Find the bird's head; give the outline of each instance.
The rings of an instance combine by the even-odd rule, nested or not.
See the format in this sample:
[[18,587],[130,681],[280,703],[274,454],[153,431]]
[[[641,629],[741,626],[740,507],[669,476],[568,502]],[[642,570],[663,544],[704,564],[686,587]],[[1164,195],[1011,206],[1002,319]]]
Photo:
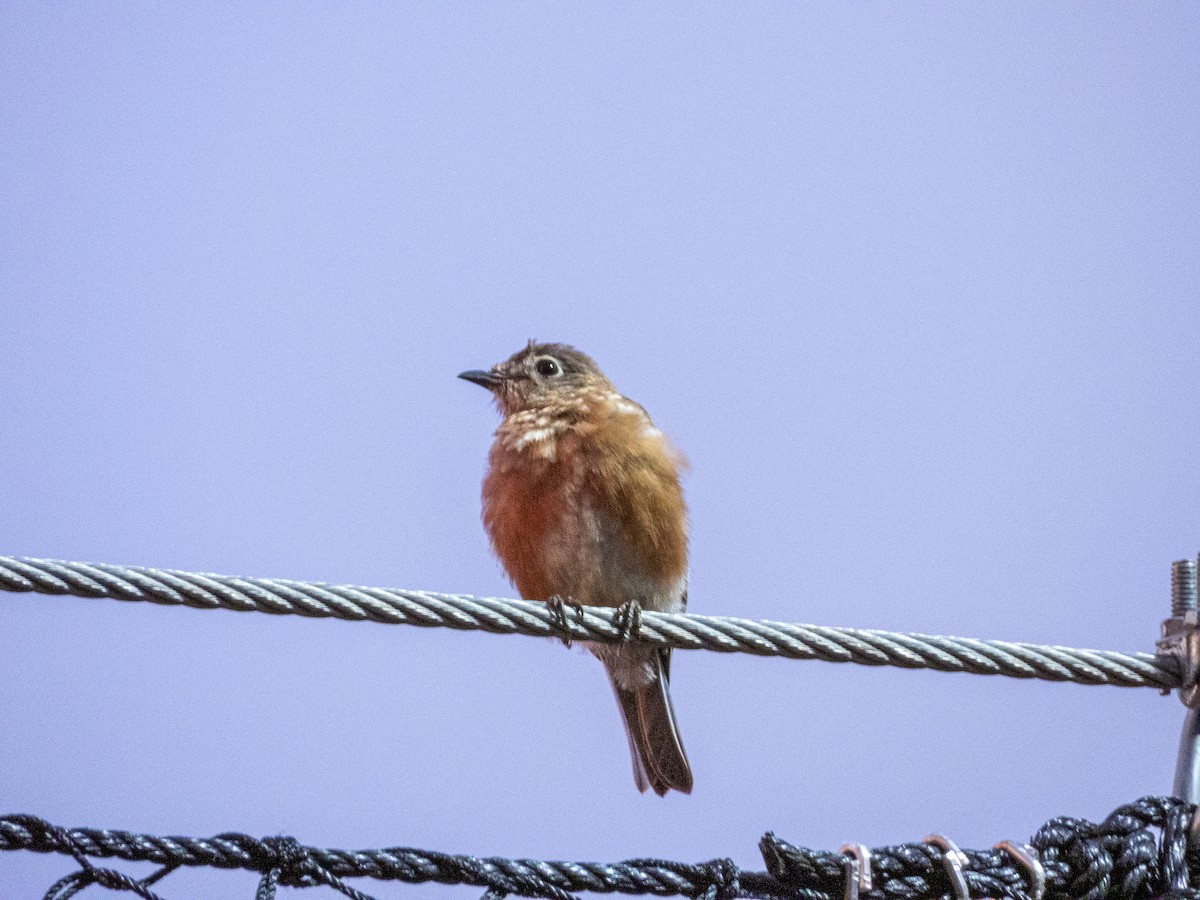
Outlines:
[[458,377],[480,385],[491,391],[502,413],[508,415],[530,409],[538,409],[562,403],[581,391],[612,389],[612,385],[589,356],[568,345],[556,343],[537,343],[531,340],[526,347],[486,371],[472,370],[460,373]]

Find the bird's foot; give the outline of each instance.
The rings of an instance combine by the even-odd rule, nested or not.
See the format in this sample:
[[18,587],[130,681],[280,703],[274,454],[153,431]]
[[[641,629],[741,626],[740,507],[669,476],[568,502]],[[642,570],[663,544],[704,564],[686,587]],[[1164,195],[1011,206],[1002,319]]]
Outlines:
[[642,606],[635,600],[630,600],[618,607],[614,613],[612,623],[621,641],[626,642],[639,638],[642,619]]
[[[555,595],[548,599],[546,603],[553,623],[565,632],[569,631],[570,623],[567,616],[567,607],[575,612],[577,622],[582,625],[584,618],[583,606],[575,601]],[[570,637],[561,636],[559,638],[565,647],[569,648],[573,645]]]

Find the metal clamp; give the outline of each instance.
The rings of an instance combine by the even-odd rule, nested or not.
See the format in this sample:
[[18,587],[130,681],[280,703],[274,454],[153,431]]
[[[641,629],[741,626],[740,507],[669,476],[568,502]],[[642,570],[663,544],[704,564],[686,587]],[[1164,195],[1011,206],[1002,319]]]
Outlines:
[[923,838],[923,843],[942,849],[942,861],[953,888],[956,900],[971,900],[965,873],[968,867],[968,861],[965,855],[953,841],[943,835],[935,834]]
[[1169,659],[1179,670],[1181,681],[1179,692],[1180,699],[1189,708],[1200,706],[1200,603],[1197,592],[1197,560],[1185,559],[1172,563],[1171,592],[1171,617],[1162,623],[1160,640],[1156,644],[1156,655],[1161,659]]
[[996,844],[993,848],[1007,853],[1015,859],[1028,873],[1029,895],[1030,900],[1042,900],[1045,893],[1046,885],[1045,869],[1038,858],[1037,851],[1032,847],[1026,844],[1019,844],[1008,841],[1003,841]]
[[1200,803],[1200,599],[1197,592],[1197,560],[1185,559],[1172,563],[1171,590],[1171,617],[1162,623],[1161,637],[1156,645],[1157,659],[1168,663],[1180,673],[1179,698],[1188,708],[1179,743],[1173,793],[1177,797],[1191,803]]
[[844,857],[843,866],[845,885],[844,900],[859,900],[861,893],[869,893],[872,889],[872,879],[871,856],[870,850],[864,844],[853,844],[847,843],[842,846],[839,851]]

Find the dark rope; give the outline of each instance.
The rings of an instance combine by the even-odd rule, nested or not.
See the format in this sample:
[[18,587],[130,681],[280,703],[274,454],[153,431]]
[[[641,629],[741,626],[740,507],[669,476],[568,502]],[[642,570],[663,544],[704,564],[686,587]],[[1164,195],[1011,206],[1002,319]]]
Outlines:
[[[259,873],[257,900],[274,900],[279,885],[304,888],[323,884],[355,900],[371,899],[345,882],[347,878],[468,885],[485,889],[484,900],[518,897],[567,900],[582,892],[688,897],[697,900],[842,900],[847,887],[842,854],[798,848],[768,832],[759,843],[767,871],[745,871],[726,858],[696,865],[657,859],[635,859],[609,864],[460,856],[400,847],[351,851],[310,848],[289,837],[255,838],[234,832],[209,838],[161,837],[105,829],[61,828],[31,815],[0,816],[0,849],[64,854],[75,859],[81,868],[53,884],[45,900],[66,900],[90,885],[134,893],[145,900],[163,900],[149,886],[180,866],[206,866]],[[1200,837],[1194,836],[1197,808],[1173,798],[1148,797],[1122,807],[1099,824],[1067,817],[1050,820],[1030,840],[1045,870],[1047,900],[1200,900]],[[956,900],[939,849],[924,842],[871,849],[872,890],[862,896],[868,900]],[[972,900],[1031,900],[1031,874],[1002,849],[966,850],[966,878]],[[87,857],[155,862],[163,868],[141,881],[111,869],[92,866]]]
[[[369,896],[347,885],[339,878],[331,873],[316,859],[312,850],[301,845],[292,837],[280,836],[246,844],[246,848],[255,858],[260,871],[265,870],[256,893],[256,900],[275,900],[277,886],[281,884],[292,886],[326,885],[355,900],[373,900]],[[221,836],[242,842],[246,836],[235,834]]]

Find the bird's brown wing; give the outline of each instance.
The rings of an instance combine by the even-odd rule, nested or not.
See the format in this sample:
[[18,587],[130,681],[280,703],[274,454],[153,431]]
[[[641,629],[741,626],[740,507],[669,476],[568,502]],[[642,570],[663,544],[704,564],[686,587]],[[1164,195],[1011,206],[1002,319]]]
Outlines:
[[661,440],[644,434],[648,421],[631,415],[612,418],[596,432],[586,450],[588,457],[586,488],[596,502],[596,507],[614,519],[622,536],[625,551],[643,576],[664,583],[681,578],[687,569],[687,515],[676,461]]

